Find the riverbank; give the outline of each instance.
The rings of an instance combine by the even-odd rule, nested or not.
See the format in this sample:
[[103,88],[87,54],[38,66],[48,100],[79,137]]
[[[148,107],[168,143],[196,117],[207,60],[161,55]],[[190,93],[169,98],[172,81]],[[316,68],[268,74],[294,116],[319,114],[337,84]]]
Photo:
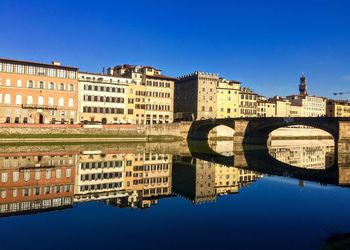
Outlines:
[[125,125],[76,125],[28,124],[0,124],[0,143],[8,143],[21,142],[25,143],[32,142],[142,142],[159,141],[170,142],[183,140],[187,138],[188,130],[191,123],[185,122],[183,123],[147,125],[135,125],[131,124]]

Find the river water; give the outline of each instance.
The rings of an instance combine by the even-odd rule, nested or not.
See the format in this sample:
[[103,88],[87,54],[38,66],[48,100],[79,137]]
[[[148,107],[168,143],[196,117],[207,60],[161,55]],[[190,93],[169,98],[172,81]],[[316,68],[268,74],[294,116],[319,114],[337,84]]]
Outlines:
[[350,230],[350,175],[346,163],[338,164],[340,158],[334,152],[333,140],[272,140],[266,148],[259,146],[240,146],[228,141],[161,143],[110,144],[5,146],[0,146],[0,249],[221,249],[321,249],[332,239],[344,238]]

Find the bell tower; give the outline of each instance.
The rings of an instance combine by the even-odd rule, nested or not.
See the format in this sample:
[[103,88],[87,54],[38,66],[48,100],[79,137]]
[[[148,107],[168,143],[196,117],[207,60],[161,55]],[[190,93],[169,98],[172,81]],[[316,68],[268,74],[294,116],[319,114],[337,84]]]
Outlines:
[[304,96],[307,96],[307,85],[306,78],[304,74],[305,73],[303,73],[300,78],[299,90],[300,94],[300,95]]

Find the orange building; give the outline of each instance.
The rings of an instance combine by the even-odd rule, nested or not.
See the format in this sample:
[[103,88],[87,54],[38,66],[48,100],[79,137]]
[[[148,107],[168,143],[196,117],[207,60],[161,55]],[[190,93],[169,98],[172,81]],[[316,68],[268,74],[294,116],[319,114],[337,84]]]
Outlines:
[[58,123],[68,123],[72,124],[77,122],[78,96],[78,83],[77,74],[78,68],[73,67],[61,66],[59,62],[54,62],[50,64],[4,59],[0,59],[0,123]]
[[18,214],[33,213],[70,207],[73,205],[74,185],[75,176],[76,154],[66,155],[61,155],[62,152],[43,153],[39,152],[32,153],[10,153],[0,154],[0,217]]

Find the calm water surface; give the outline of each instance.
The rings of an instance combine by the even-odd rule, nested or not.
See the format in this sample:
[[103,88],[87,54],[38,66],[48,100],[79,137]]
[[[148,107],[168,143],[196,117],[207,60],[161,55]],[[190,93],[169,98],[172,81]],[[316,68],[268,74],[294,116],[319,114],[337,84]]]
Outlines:
[[267,149],[234,146],[232,142],[212,142],[206,145],[197,142],[191,145],[186,143],[166,144],[155,143],[145,144],[87,145],[16,146],[0,147],[0,249],[190,249],[321,249],[332,235],[350,232],[350,206],[349,171],[337,161],[341,158],[335,155],[332,141],[299,140],[293,142],[273,141]]

